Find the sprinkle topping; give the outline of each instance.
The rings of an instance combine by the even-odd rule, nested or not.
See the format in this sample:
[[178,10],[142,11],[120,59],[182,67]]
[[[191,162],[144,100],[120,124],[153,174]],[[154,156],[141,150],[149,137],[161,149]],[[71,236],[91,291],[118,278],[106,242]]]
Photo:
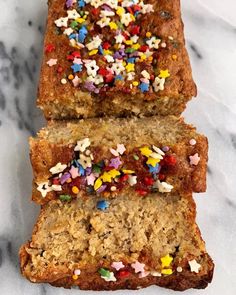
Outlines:
[[121,262],[113,262],[111,265],[111,267],[115,268],[116,270],[117,271],[118,271],[126,266]]
[[200,160],[200,158],[198,154],[199,153],[194,154],[193,156],[189,156],[190,161],[190,165],[194,165],[197,166]]
[[199,268],[200,270],[201,266],[195,259],[193,260],[192,260],[188,262],[190,267],[191,272],[199,273]]
[[135,263],[131,264],[131,266],[135,271],[135,273],[140,273],[141,271],[141,273],[145,272],[145,268],[144,270],[145,264],[141,263],[137,261]]
[[[129,0],[110,0],[106,1],[102,0],[65,0],[67,10],[66,14],[54,21],[59,33],[64,34],[68,39],[68,43],[71,47],[70,58],[66,57],[71,63],[71,70],[73,74],[76,74],[75,79],[68,79],[74,87],[80,87],[82,90],[92,92],[97,94],[101,92],[105,93],[109,87],[117,87],[125,92],[131,89],[133,92],[156,92],[164,90],[165,80],[169,78],[170,74],[168,69],[158,69],[158,52],[167,46],[167,40],[162,40],[152,32],[144,32],[141,25],[143,16],[154,12],[153,4],[146,4],[141,0],[127,1]],[[80,63],[77,63],[74,51],[80,54]],[[63,78],[60,83],[66,84],[67,79]],[[141,67],[145,75],[138,73]],[[71,73],[67,72],[65,76],[69,77]]]

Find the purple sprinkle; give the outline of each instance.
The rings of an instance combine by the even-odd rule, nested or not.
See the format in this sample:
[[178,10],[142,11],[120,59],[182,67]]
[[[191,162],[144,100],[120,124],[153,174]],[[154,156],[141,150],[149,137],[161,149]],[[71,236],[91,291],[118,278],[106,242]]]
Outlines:
[[112,11],[111,7],[106,4],[104,4],[104,6],[103,4],[101,8],[108,11]]
[[72,175],[68,172],[66,172],[66,173],[62,175],[60,179],[60,183],[63,185],[71,176]]
[[106,189],[107,185],[102,185],[97,191],[97,193],[101,193]]
[[89,167],[87,168],[86,169],[86,176],[90,175],[92,171],[92,169],[93,168]]
[[114,59],[121,59],[122,57],[122,56],[117,50],[113,56]]
[[168,146],[164,146],[163,148],[162,146],[162,151],[165,152],[169,151],[170,148]]
[[69,8],[73,6],[73,2],[75,1],[71,0],[67,0],[66,3],[67,8]]
[[120,168],[118,167],[123,163],[121,162],[119,157],[115,157],[117,158],[112,158],[110,162],[109,166],[114,167],[116,169]]
[[93,83],[94,82],[88,81],[87,80],[84,84],[84,87],[91,92],[94,92],[96,88]]

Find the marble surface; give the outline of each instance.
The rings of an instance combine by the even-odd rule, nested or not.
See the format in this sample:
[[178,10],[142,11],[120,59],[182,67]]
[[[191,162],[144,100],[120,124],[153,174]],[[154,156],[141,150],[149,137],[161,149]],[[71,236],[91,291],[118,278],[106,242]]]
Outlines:
[[[193,1],[183,0],[183,14],[187,43],[193,68],[194,75],[199,91],[198,98],[189,103],[185,116],[187,121],[195,124],[199,131],[203,132],[208,136],[210,145],[209,158],[208,188],[207,193],[194,196],[198,206],[198,222],[207,245],[207,249],[212,256],[216,265],[214,278],[212,284],[205,290],[190,290],[184,294],[231,295],[236,294],[236,96],[235,70],[236,66],[236,20],[235,16],[236,6],[235,0],[198,0]],[[7,295],[24,294],[28,295],[45,294],[95,294],[91,292],[85,292],[74,290],[56,289],[47,285],[34,285],[22,278],[19,272],[18,257],[18,247],[30,237],[32,227],[39,209],[35,204],[29,203],[32,177],[28,154],[28,137],[36,132],[43,124],[42,114],[35,108],[35,102],[38,74],[42,50],[42,41],[47,8],[45,0],[32,1],[24,0],[12,0],[4,1],[0,0],[0,144],[0,183],[1,191],[0,226],[0,295]],[[174,292],[156,287],[151,287],[144,290],[136,291],[136,294],[174,294]],[[131,291],[119,291],[111,294],[131,294]]]

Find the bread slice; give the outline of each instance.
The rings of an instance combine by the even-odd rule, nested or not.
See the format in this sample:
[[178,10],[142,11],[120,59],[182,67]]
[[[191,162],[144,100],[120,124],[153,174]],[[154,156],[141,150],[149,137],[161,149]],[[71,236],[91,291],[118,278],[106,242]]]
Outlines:
[[76,286],[82,289],[91,290],[139,289],[153,284],[176,290],[184,290],[190,288],[205,288],[212,278],[214,265],[206,250],[198,228],[195,222],[195,204],[192,198],[191,194],[181,195],[176,194],[167,196],[158,193],[140,197],[130,189],[121,193],[118,198],[107,199],[87,196],[80,194],[78,198],[71,201],[53,200],[44,205],[33,231],[32,240],[21,247],[20,254],[21,273],[32,282],[39,283],[49,283],[55,286],[62,286],[68,288]]
[[65,194],[75,197],[79,191],[92,195],[109,195],[114,196],[119,195],[124,188],[129,187],[143,196],[150,192],[158,191],[167,194],[171,192],[203,192],[206,188],[207,138],[197,133],[193,127],[184,123],[182,119],[170,116],[168,117],[157,117],[137,119],[92,119],[66,122],[60,121],[49,122],[47,127],[42,129],[36,138],[30,138],[30,149],[34,178],[33,200],[41,204]]
[[[43,60],[39,86],[38,105],[43,111],[47,118],[61,119],[66,118],[97,117],[105,115],[125,116],[130,115],[180,115],[184,109],[187,101],[196,95],[196,87],[193,81],[189,60],[185,45],[180,8],[180,0],[168,0],[106,1],[81,1],[49,0],[49,9],[45,40],[45,52]],[[84,3],[85,7],[80,7],[78,3]]]

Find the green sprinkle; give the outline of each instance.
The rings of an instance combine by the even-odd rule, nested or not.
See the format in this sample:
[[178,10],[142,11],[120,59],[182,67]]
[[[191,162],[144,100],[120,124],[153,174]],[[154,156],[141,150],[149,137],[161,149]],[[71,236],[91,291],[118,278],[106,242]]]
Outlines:
[[101,167],[97,166],[99,165],[94,165],[92,166],[92,170],[94,173],[98,173],[98,175],[101,171]]
[[59,198],[61,201],[71,201],[72,197],[69,195],[60,195]]
[[139,158],[138,155],[134,154],[133,157],[136,161],[140,159]]
[[76,21],[72,21],[74,22],[71,22],[70,27],[74,29],[78,28],[78,23]]
[[110,271],[103,268],[100,268],[99,271],[98,271],[101,276],[105,277],[109,277],[110,275]]
[[136,49],[132,48],[128,48],[124,51],[127,53],[132,53],[136,51]]

